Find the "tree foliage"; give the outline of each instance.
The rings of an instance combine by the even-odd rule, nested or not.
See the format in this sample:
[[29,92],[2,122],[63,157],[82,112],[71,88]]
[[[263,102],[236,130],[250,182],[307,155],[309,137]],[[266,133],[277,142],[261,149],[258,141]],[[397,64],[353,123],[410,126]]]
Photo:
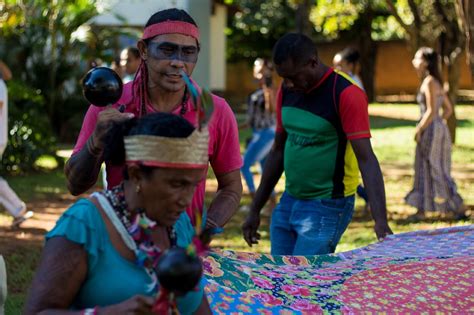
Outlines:
[[295,4],[285,0],[270,0],[264,1],[242,0],[235,0],[231,2],[239,9],[229,20],[231,25],[227,30],[227,34],[229,39],[229,44],[227,48],[228,61],[249,60],[258,57],[270,57],[272,48],[277,39],[289,31],[295,29]]
[[312,11],[310,18],[314,24],[317,31],[323,34],[327,40],[340,39],[351,43],[352,46],[356,46],[360,52],[361,56],[361,75],[365,90],[371,102],[375,99],[374,84],[376,59],[377,57],[377,40],[384,40],[400,38],[404,36],[404,29],[397,24],[388,11],[384,1],[380,0],[368,1],[370,0],[356,0],[352,1],[334,0],[318,0],[316,5]]
[[[399,39],[404,38],[405,34],[404,30],[389,13],[384,1],[380,0],[373,1],[365,0],[346,1],[340,0],[319,0],[312,11],[310,18],[314,24],[317,31],[322,33],[328,39],[348,38],[351,39],[356,37],[360,34],[358,24],[360,24],[365,12],[370,8],[373,11],[374,15],[371,25],[371,37],[375,40],[382,40]],[[402,7],[401,13],[404,17],[406,14]]]
[[[411,16],[411,21],[406,21],[398,12],[397,5],[401,1],[395,1],[386,0],[387,5],[398,22],[406,31],[408,35],[407,39],[412,49],[413,53],[421,46],[430,46],[436,49],[441,56],[443,64],[447,70],[448,94],[454,105],[455,104],[459,87],[460,69],[460,56],[465,51],[466,33],[462,27],[462,16],[460,16],[460,10],[456,10],[456,0],[407,0],[408,6]],[[453,143],[455,140],[456,120],[455,111],[448,121],[448,124]]]
[[38,91],[27,86],[19,80],[13,80],[8,82],[9,94],[9,104],[15,104],[9,106],[9,141],[0,163],[1,174],[4,171],[8,173],[25,173],[35,169],[34,164],[37,159],[43,154],[53,155],[55,140],[47,116],[43,114],[45,110],[45,102],[44,98]]
[[13,72],[13,82],[8,82],[9,90],[10,126],[9,145],[5,153],[3,163],[9,171],[19,171],[31,169],[36,158],[41,154],[53,151],[53,135],[63,140],[71,140],[76,137],[72,132],[77,125],[87,108],[87,103],[83,98],[79,81],[88,69],[88,60],[93,59],[106,59],[109,46],[115,43],[109,42],[113,31],[93,28],[86,23],[98,14],[99,0],[5,0],[0,5],[0,59],[4,60]]

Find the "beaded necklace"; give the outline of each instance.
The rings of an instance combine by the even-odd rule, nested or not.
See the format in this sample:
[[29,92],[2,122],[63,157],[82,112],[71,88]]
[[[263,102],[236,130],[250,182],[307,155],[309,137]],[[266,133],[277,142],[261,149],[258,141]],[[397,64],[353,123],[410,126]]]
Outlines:
[[[143,267],[152,280],[152,290],[155,291],[158,289],[158,279],[155,269],[162,251],[159,247],[155,245],[151,237],[152,232],[158,228],[157,223],[147,217],[143,208],[137,209],[136,214],[131,214],[126,203],[123,184],[115,187],[110,190],[104,190],[101,194],[108,200],[120,221],[126,229],[126,230],[136,244],[136,248],[131,248],[135,253],[136,258],[135,262],[138,266]],[[170,247],[176,246],[176,234],[173,226],[167,230],[170,241]],[[116,229],[121,233],[121,229]]]
[[[183,118],[187,111],[187,107],[186,105],[188,98],[188,89],[186,85],[185,88],[183,96],[181,102],[181,107],[179,115]],[[146,103],[144,91],[143,90],[141,94],[141,98],[140,103],[141,101],[140,110],[140,116],[143,116],[147,114],[146,105],[145,106]]]

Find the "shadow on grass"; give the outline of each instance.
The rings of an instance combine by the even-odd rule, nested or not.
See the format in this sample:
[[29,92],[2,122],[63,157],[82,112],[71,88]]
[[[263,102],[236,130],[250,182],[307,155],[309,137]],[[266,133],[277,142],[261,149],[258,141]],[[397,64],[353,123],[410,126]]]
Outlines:
[[409,218],[411,217],[393,219],[389,222],[392,222],[397,225],[402,226],[407,226],[415,224],[429,224],[433,225],[441,223],[443,223],[451,225],[457,225],[462,223],[471,222],[473,221],[470,219],[461,219],[463,220],[456,219],[452,217],[448,217],[434,216],[435,217],[430,217],[419,220],[420,219],[416,220]]
[[[383,129],[387,128],[408,127],[415,127],[417,121],[413,120],[400,118],[395,118],[377,115],[370,115],[370,123],[371,129]],[[464,119],[458,119],[457,122],[457,127],[465,128],[474,126],[472,120]]]
[[404,119],[392,118],[383,116],[371,115],[370,118],[370,125],[371,129],[382,129],[386,128],[407,127],[415,127],[416,122],[412,120]]

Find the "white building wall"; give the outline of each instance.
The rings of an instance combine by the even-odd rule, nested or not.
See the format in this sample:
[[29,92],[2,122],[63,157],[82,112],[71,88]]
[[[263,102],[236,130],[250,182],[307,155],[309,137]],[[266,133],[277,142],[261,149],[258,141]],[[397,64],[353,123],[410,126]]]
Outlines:
[[211,62],[210,55],[211,46],[210,45],[210,24],[211,8],[211,0],[189,0],[187,12],[193,17],[199,27],[201,49],[198,62],[192,76],[193,78],[200,86],[213,89],[210,85],[210,75],[209,66]]
[[215,4],[214,13],[210,19],[210,61],[209,65],[210,71],[210,87],[214,90],[224,91],[226,88],[226,40],[225,29],[227,25],[227,7],[219,4]]
[[[104,13],[92,19],[92,23],[100,25],[127,26],[136,26],[143,27],[151,15],[158,11],[174,7],[188,11],[189,7],[188,3],[194,0],[103,0],[101,7],[104,7]],[[117,15],[122,17],[126,20],[124,21],[118,18]]]
[[[104,13],[94,18],[91,22],[98,25],[117,26],[133,26],[143,28],[150,16],[158,11],[174,7],[185,10],[191,15],[198,25],[200,30],[200,38],[201,50],[198,62],[192,76],[195,81],[200,85],[215,90],[225,90],[226,84],[226,62],[225,58],[226,52],[226,37],[224,31],[227,24],[227,8],[219,4],[215,4],[215,8],[214,15],[211,14],[212,8],[212,0],[103,0]],[[117,18],[117,15],[122,17],[124,20]]]

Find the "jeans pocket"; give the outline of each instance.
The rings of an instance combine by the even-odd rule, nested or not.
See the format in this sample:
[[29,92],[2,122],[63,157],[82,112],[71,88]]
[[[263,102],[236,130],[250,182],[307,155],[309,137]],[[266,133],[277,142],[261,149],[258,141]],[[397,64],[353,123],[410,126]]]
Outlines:
[[329,208],[333,210],[337,210],[342,211],[344,210],[349,199],[349,197],[347,197],[343,198],[330,199],[330,198],[325,199],[321,199],[319,200],[322,206],[326,208]]

